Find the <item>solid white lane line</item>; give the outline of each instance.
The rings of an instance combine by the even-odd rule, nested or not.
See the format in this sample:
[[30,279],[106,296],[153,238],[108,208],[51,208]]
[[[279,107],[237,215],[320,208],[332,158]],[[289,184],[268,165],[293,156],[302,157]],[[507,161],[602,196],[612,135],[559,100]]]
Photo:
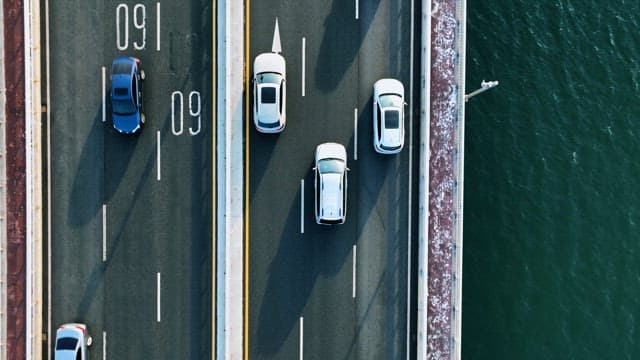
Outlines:
[[300,325],[299,344],[299,359],[302,360],[303,358],[303,332],[304,326],[303,317],[300,317]]
[[302,39],[302,95],[304,98],[305,94],[305,74],[306,70],[305,63],[306,63],[305,58],[306,39],[304,36]]
[[102,73],[102,122],[106,122],[106,70],[104,66],[103,65],[101,69]]
[[157,271],[157,322],[161,322],[161,273]]
[[156,50],[159,51],[160,51],[160,2],[157,2],[157,7],[156,5],[157,11],[156,10],[157,18],[157,22],[156,20],[157,25],[156,27],[157,43]]
[[106,214],[107,208],[106,204],[103,204],[102,207],[102,262],[106,261],[106,228],[107,230],[106,223]]
[[[410,74],[409,95],[409,149],[408,190],[408,235],[407,268],[407,314],[410,314],[411,304],[411,275],[412,241],[411,237],[412,233],[412,186],[413,140],[413,89],[414,85],[413,80],[414,68],[413,55],[410,58],[409,70]],[[411,0],[411,11],[410,54],[415,54],[413,45],[414,37],[414,0]],[[411,344],[410,337],[410,316],[407,316],[406,333],[407,338],[406,343],[407,360],[410,360],[410,348]]]
[[102,335],[103,339],[102,343],[103,355],[103,360],[106,360],[107,356],[106,355],[106,333],[104,330]]
[[[46,102],[47,106],[46,123],[46,143],[47,179],[46,183],[47,211],[46,217],[47,235],[47,300],[47,327],[47,351],[48,359],[52,359],[52,305],[51,303],[52,295],[52,194],[51,157],[51,119],[52,103],[50,93],[50,73],[50,51],[49,8],[49,0],[45,0],[45,62],[46,84]],[[4,45],[0,45],[2,55],[4,56]],[[3,91],[5,91],[6,84],[3,84]]]
[[160,131],[157,131],[157,181],[161,181],[161,140]]
[[356,107],[354,110],[354,160],[357,160],[357,149],[358,141],[357,143],[358,137],[358,131],[357,120],[358,110]]
[[301,179],[301,202],[300,221],[301,219],[300,226],[300,232],[303,233],[304,233],[304,179]]
[[356,296],[356,261],[357,257],[356,254],[356,250],[357,248],[355,243],[353,246],[353,267],[352,290],[352,298],[355,298]]
[[359,0],[355,0],[355,18],[356,20],[359,19]]

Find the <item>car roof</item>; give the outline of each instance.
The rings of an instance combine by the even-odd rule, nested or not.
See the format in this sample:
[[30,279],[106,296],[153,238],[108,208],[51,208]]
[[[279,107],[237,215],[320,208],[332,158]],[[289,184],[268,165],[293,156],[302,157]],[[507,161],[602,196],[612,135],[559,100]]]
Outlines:
[[344,215],[343,202],[344,193],[343,182],[343,174],[335,173],[327,173],[321,175],[321,187],[322,187],[320,203],[321,204],[320,211],[321,211],[320,216],[326,219],[339,219]]
[[[260,99],[258,103],[258,114],[260,123],[274,123],[279,121],[279,102],[281,101],[279,92],[278,90],[279,86],[275,84],[269,83],[264,84],[258,84],[258,95]],[[262,92],[268,88],[273,89],[275,98],[273,103],[267,103],[263,102],[262,96],[263,96]]]

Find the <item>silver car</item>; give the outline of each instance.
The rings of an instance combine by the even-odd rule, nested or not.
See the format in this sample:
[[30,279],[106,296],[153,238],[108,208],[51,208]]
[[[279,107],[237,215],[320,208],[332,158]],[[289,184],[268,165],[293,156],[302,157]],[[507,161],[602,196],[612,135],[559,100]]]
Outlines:
[[60,325],[56,332],[56,338],[54,358],[57,360],[85,360],[89,358],[88,347],[90,347],[92,343],[92,338],[88,333],[86,324],[74,323]]
[[256,129],[260,132],[265,133],[277,133],[282,131],[286,124],[286,80],[285,60],[281,55],[274,53],[264,53],[257,56],[254,61],[253,92],[254,103],[253,110],[253,116]]
[[374,148],[378,153],[387,154],[393,154],[398,153],[402,150],[404,143],[404,89],[403,85],[400,81],[393,79],[380,79],[374,84],[373,91],[373,140]]
[[344,223],[346,218],[347,202],[347,161],[346,150],[343,145],[335,143],[324,143],[317,146],[315,156],[315,165],[313,169],[315,174],[315,214],[316,222],[323,225],[340,224]]

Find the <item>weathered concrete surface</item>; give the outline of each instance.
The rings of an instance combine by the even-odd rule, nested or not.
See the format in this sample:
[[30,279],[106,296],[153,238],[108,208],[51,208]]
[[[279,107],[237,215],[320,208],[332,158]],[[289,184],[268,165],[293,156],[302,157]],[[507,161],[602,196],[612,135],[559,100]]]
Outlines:
[[26,249],[26,183],[25,116],[24,25],[23,0],[3,0],[4,31],[3,32],[5,68],[6,102],[5,110],[6,148],[5,156],[2,160],[6,162],[6,204],[0,204],[0,206],[6,206],[7,272],[7,307],[6,311],[7,331],[6,357],[10,359],[25,359],[26,316],[25,309]]
[[455,72],[457,63],[457,55],[455,38],[457,25],[455,0],[432,0],[431,85],[430,159],[429,164],[429,218],[428,281],[427,354],[428,359],[451,359],[453,355],[452,342],[452,327],[454,326],[452,316],[453,302],[452,293],[454,289],[454,264],[456,221],[456,207],[454,202],[457,182],[456,175],[456,153],[457,149],[456,132],[458,109],[465,104],[459,104]]

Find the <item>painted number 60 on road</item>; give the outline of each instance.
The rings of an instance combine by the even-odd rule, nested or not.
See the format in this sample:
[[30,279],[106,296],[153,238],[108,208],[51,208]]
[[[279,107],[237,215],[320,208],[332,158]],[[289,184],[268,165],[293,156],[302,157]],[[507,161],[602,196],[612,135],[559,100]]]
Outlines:
[[[129,49],[129,5],[122,3],[116,7],[116,46],[119,51],[124,51]],[[133,6],[132,13],[133,27],[140,32],[138,39],[133,41],[133,48],[136,50],[144,50],[146,46],[147,25],[147,21],[146,5],[138,3]],[[160,4],[159,1],[156,5],[156,51],[160,51]]]
[[[183,133],[184,123],[184,97],[182,91],[174,91],[171,96],[171,113],[172,133],[177,136],[181,135]],[[197,126],[194,130],[190,125],[189,130],[189,134],[193,136],[199,134],[201,130],[201,97],[199,91],[191,91],[188,98],[189,106],[189,115],[193,118],[197,125]]]

